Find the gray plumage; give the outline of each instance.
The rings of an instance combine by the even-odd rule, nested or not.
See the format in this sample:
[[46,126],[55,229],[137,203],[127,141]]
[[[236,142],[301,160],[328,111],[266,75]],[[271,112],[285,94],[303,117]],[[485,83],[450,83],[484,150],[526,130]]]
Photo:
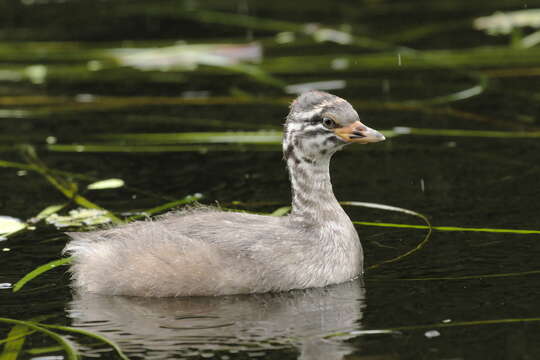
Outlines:
[[292,210],[290,216],[278,217],[220,211],[216,208],[198,206],[181,211],[169,213],[154,220],[141,221],[104,230],[69,234],[72,239],[64,250],[74,258],[71,270],[75,286],[81,290],[105,294],[163,297],[171,296],[216,295],[265,292],[324,286],[349,280],[362,273],[363,254],[357,233],[351,221],[334,196],[330,180],[329,165],[331,156],[347,144],[353,142],[365,143],[385,140],[382,135],[360,123],[357,113],[347,101],[328,93],[313,91],[301,95],[293,102],[284,127],[283,150],[290,176],[292,192]]

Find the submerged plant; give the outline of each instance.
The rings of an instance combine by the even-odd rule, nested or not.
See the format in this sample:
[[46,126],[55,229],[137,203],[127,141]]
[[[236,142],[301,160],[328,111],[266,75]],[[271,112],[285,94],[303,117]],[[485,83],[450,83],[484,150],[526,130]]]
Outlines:
[[76,347],[64,335],[53,330],[57,330],[64,332],[81,335],[95,339],[111,347],[117,354],[120,359],[129,360],[117,344],[98,334],[89,331],[65,326],[46,324],[34,321],[25,321],[7,318],[0,318],[0,323],[13,324],[15,325],[9,333],[7,338],[4,341],[6,344],[4,348],[4,352],[0,354],[0,358],[4,360],[15,360],[21,352],[26,337],[35,332],[43,334],[58,343],[59,347],[54,347],[45,349],[46,353],[61,351],[65,353],[67,359],[72,360],[76,360],[81,357]]

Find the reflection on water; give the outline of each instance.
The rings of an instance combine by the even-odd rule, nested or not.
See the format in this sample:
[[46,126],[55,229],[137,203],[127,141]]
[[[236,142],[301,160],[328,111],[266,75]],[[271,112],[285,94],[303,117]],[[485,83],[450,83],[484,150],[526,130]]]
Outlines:
[[[95,332],[116,342],[132,356],[142,356],[146,359],[168,359],[180,356],[198,356],[215,352],[255,352],[259,353],[270,350],[292,348],[298,351],[300,359],[341,359],[353,350],[341,340],[328,340],[323,337],[335,332],[358,330],[361,326],[362,312],[365,302],[365,290],[361,280],[323,288],[293,291],[284,293],[215,297],[163,298],[157,299],[99,295],[87,293],[78,293],[68,307],[68,315],[72,320],[72,326]],[[87,349],[85,354],[90,355],[100,349]]]

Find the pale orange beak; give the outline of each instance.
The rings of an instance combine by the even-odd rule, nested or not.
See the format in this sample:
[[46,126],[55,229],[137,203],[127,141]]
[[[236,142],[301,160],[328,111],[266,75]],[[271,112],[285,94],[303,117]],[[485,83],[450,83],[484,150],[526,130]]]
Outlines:
[[385,136],[376,130],[370,128],[366,126],[359,121],[356,121],[348,126],[340,128],[334,130],[335,134],[345,141],[352,143],[359,143],[363,144],[379,142],[385,140]]

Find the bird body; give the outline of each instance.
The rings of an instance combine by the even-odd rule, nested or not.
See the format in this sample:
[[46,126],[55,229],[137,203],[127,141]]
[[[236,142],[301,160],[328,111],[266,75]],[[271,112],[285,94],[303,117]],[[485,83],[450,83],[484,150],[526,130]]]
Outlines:
[[86,291],[107,294],[159,297],[256,293],[324,286],[349,280],[361,274],[363,266],[363,254],[358,235],[351,221],[334,196],[329,173],[330,156],[347,144],[353,142],[367,143],[385,140],[382,135],[360,123],[356,112],[348,102],[333,95],[317,91],[311,91],[300,96],[293,103],[284,129],[283,150],[290,177],[292,192],[292,210],[290,215],[279,217],[222,211],[215,207],[197,206],[166,214],[155,219],[137,222],[102,230],[68,234],[73,238],[64,251],[73,255],[74,260],[71,270],[75,286]]

